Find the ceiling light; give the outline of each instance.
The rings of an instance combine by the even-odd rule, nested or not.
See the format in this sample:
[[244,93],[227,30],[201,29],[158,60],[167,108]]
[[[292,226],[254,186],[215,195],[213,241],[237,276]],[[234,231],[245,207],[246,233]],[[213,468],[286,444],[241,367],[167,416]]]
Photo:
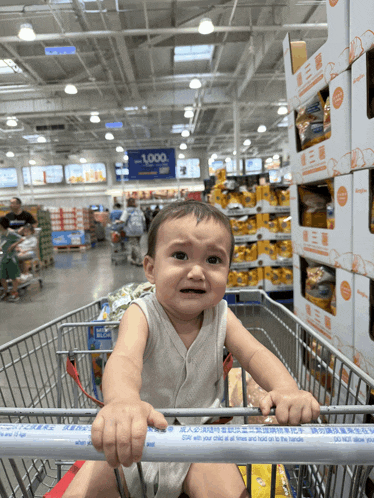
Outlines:
[[233,155],[236,155],[236,150],[234,150],[233,153]]
[[209,18],[204,18],[200,20],[199,27],[198,29],[199,33],[204,35],[212,33],[214,30],[214,26],[212,20]]
[[99,123],[101,121],[99,115],[95,113],[90,116],[90,122],[95,123]]
[[87,163],[87,160],[84,158],[80,158],[80,163],[81,163],[84,164],[82,163]]
[[117,146],[116,148],[116,152],[124,152],[124,148],[121,146]]
[[257,130],[260,133],[266,132],[267,129],[265,125],[260,125]]
[[6,157],[11,158],[15,156],[15,155],[12,151],[8,151],[7,153],[6,151]]
[[200,80],[197,78],[193,78],[190,82],[189,87],[192,89],[197,89],[201,88],[202,85]]
[[123,157],[124,162],[125,161],[128,161],[129,158],[127,154],[126,153]]
[[273,154],[273,159],[276,160],[277,160],[281,157],[277,154],[275,154],[274,156]]
[[36,163],[36,161],[32,159],[29,160],[29,165],[35,165]]
[[37,138],[37,142],[40,143],[45,143],[47,141],[45,137],[44,136],[40,136]]
[[113,134],[109,132],[108,131],[105,135],[105,139],[108,140],[113,140],[114,138]]
[[182,137],[189,137],[190,135],[190,131],[188,130],[183,130],[181,134]]
[[218,155],[217,157],[217,154],[213,153],[211,157],[213,160],[217,159]]
[[182,153],[181,152],[178,156],[179,159],[184,159],[185,157],[186,156]]
[[34,41],[36,37],[35,33],[31,24],[29,23],[25,23],[23,24],[22,24],[18,33],[18,37],[22,40],[27,41]]
[[72,95],[77,94],[78,91],[75,85],[71,84],[67,84],[64,89],[65,93]]
[[286,115],[288,112],[288,110],[286,106],[281,106],[280,108],[279,106],[277,113],[280,115]]
[[251,145],[251,141],[250,139],[246,139],[243,143],[244,146],[249,146]]
[[13,127],[17,126],[17,119],[14,117],[8,117],[6,122],[7,126]]
[[194,116],[194,112],[191,110],[186,110],[184,113],[184,117],[187,118],[193,118]]
[[187,149],[187,144],[185,143],[181,143],[180,145],[180,149],[183,150]]
[[274,160],[270,157],[266,159],[265,163],[268,164],[272,163],[273,161]]
[[231,162],[231,158],[230,157],[226,157],[225,162],[227,163]]

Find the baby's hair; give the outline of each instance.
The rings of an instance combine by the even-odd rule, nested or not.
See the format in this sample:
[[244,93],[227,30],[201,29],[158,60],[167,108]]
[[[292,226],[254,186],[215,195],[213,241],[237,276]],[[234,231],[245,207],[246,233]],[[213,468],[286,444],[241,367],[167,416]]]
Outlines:
[[10,222],[8,218],[4,217],[0,217],[0,224],[4,229],[8,229],[10,225]]
[[232,233],[230,222],[228,217],[213,206],[209,204],[194,200],[188,200],[186,201],[178,201],[169,205],[160,211],[152,221],[148,234],[148,247],[147,256],[148,256],[154,259],[158,232],[160,227],[165,221],[184,217],[192,214],[196,219],[198,223],[205,219],[209,220],[212,219],[220,223],[225,227],[230,235],[231,242],[230,255],[230,262],[231,264],[234,251],[235,243],[234,237]]

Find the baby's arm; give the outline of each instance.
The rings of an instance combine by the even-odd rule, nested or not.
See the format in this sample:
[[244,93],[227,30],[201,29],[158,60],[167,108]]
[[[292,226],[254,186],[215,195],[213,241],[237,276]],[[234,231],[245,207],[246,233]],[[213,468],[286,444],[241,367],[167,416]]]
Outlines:
[[103,381],[104,406],[98,414],[92,426],[92,442],[97,451],[103,451],[110,466],[117,467],[120,463],[128,467],[135,461],[139,461],[141,458],[148,425],[153,425],[161,430],[167,428],[167,420],[149,404],[141,401],[139,393],[141,388],[141,374],[143,366],[143,355],[148,335],[148,326],[145,316],[139,307],[134,304],[125,312],[120,324],[118,340],[104,370]]
[[260,402],[260,407],[264,416],[269,415],[271,407],[276,406],[276,418],[280,424],[288,423],[294,425],[301,423],[307,423],[319,417],[319,405],[316,399],[308,392],[299,390],[296,383],[280,360],[252,336],[228,308],[227,322],[226,347],[238,360],[243,368],[251,374],[253,378],[267,393]]

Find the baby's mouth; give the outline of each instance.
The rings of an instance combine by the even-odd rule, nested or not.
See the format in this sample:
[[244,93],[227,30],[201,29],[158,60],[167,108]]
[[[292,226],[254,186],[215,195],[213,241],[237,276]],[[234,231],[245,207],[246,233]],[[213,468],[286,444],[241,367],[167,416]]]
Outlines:
[[202,294],[206,292],[206,291],[198,289],[182,289],[181,292],[186,293],[193,293]]

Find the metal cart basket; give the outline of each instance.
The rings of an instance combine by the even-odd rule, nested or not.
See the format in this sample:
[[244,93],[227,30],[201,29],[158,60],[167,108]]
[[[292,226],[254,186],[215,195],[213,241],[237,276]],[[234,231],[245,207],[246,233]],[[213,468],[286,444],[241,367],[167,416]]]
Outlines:
[[[73,352],[83,386],[86,391],[92,393],[91,351],[87,350],[87,327],[99,314],[103,300],[98,301],[74,311],[0,347],[0,423],[65,424],[92,423],[96,412],[91,401],[80,391],[64,369],[67,356]],[[348,406],[368,412],[367,402],[374,385],[374,381],[333,347],[323,338],[281,305],[273,301],[262,291],[248,291],[240,293],[238,303],[229,306],[251,333],[281,360],[301,388],[313,393],[321,405],[344,405],[341,410],[325,410],[319,421],[334,430],[334,425],[345,424],[372,424],[371,415],[351,413]],[[345,497],[350,498],[372,496],[374,486],[370,474],[372,465],[354,465],[343,455],[343,465],[329,465],[306,459],[303,465],[287,465],[286,469],[294,498],[308,497],[325,498]],[[0,497],[42,497],[52,488],[73,462],[41,458],[0,458]],[[246,404],[245,376],[243,371],[243,408],[239,413],[249,413]],[[109,351],[101,351],[103,364]],[[248,417],[244,415],[244,423],[248,424]],[[226,383],[225,389],[227,406],[227,387]],[[215,413],[223,415],[218,408]],[[70,408],[82,409],[76,412]],[[374,431],[374,426],[366,426]]]

